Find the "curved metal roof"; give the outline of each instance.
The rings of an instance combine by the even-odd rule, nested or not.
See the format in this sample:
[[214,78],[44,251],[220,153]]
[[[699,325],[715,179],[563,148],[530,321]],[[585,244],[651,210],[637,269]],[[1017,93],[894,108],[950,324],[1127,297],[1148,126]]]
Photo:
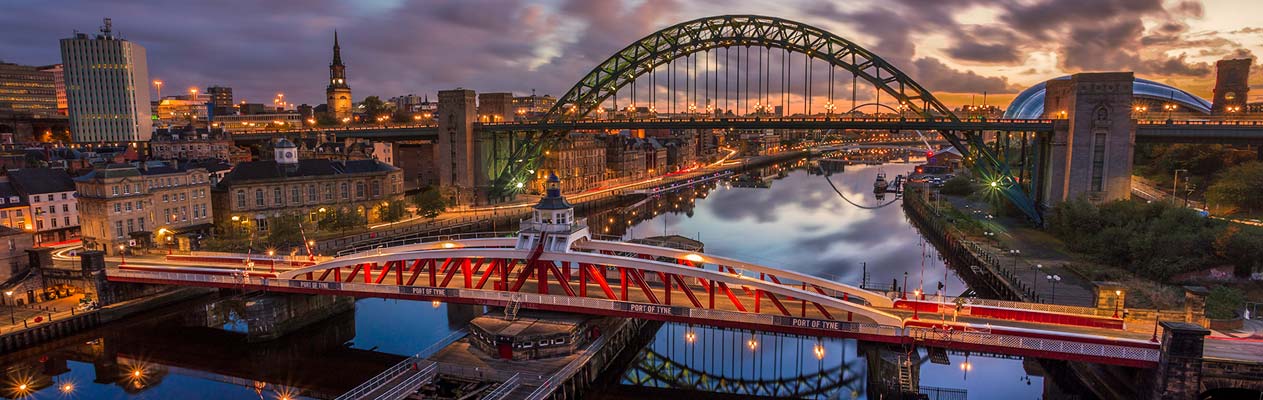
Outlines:
[[[1172,101],[1189,109],[1206,114],[1210,114],[1211,102],[1181,89],[1161,83],[1140,78],[1136,78],[1133,87],[1133,95],[1137,97],[1163,101]],[[1004,118],[1025,119],[1035,119],[1043,117],[1046,92],[1046,81],[1032,86],[1018,94],[1009,105],[1004,114]],[[1071,76],[1063,76],[1055,79],[1062,80],[1069,79]]]

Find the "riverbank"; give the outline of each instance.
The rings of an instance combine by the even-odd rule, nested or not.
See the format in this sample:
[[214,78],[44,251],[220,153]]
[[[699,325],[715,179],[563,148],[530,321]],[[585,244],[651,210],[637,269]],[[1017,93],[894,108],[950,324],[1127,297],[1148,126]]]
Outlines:
[[106,306],[99,309],[87,311],[78,311],[73,308],[30,318],[0,328],[0,354],[4,354],[36,344],[70,335],[95,328],[101,325],[163,306],[211,293],[215,289],[199,288],[174,288],[163,292]]

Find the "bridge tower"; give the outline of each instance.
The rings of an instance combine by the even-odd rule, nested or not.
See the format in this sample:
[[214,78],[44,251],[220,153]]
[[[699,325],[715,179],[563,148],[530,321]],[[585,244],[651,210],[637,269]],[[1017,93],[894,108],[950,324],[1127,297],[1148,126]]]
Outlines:
[[533,207],[534,211],[530,220],[522,221],[520,229],[516,249],[533,250],[542,237],[546,242],[543,250],[553,252],[569,252],[572,243],[577,241],[590,239],[590,234],[585,220],[575,218],[573,206],[561,195],[560,180],[555,174],[550,174],[546,183],[546,195]]
[[1044,166],[1046,173],[1041,189],[1045,203],[1050,205],[1084,196],[1094,203],[1129,198],[1136,125],[1131,116],[1134,74],[1130,72],[1110,73],[1079,73],[1066,80],[1048,81],[1045,108],[1045,117],[1066,120],[1055,124]]
[[1221,60],[1216,63],[1216,84],[1213,91],[1212,113],[1217,114],[1241,112],[1247,102],[1249,89],[1248,78],[1253,59],[1231,59],[1229,60]]
[[435,160],[438,166],[439,184],[442,191],[453,204],[464,205],[472,203],[475,197],[475,174],[477,157],[473,127],[477,114],[475,91],[466,89],[439,91],[439,102],[437,111],[438,137]]

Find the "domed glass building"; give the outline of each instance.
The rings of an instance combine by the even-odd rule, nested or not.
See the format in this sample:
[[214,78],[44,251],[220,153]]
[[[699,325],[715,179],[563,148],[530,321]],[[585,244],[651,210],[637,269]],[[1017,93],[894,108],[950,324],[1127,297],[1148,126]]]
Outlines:
[[[1180,89],[1164,84],[1136,77],[1133,87],[1133,93],[1135,98],[1146,103],[1147,110],[1151,113],[1161,113],[1161,105],[1167,103],[1174,103],[1182,108],[1177,112],[1210,114],[1211,105],[1209,101]],[[1046,82],[1041,82],[1021,92],[1009,105],[1004,114],[1004,118],[1027,119],[1035,119],[1043,117],[1046,92]],[[1054,79],[1063,80],[1070,79],[1070,76],[1064,76]]]

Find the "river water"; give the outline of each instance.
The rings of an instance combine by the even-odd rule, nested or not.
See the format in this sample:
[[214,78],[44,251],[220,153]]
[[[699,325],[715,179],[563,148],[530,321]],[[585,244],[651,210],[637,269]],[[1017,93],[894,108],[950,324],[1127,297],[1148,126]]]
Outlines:
[[[460,326],[469,310],[437,303],[374,299],[357,300],[355,309],[268,343],[248,343],[217,297],[185,303],[0,358],[0,397],[48,399],[180,398],[186,399],[260,398],[270,400],[303,390],[317,398],[335,395],[408,355],[427,347]],[[951,296],[968,289],[907,220],[894,193],[878,199],[871,186],[879,171],[891,179],[912,169],[913,164],[849,166],[828,176],[810,173],[807,162],[788,162],[728,181],[713,182],[631,206],[589,214],[593,232],[630,238],[677,234],[705,242],[706,252],[878,288],[890,288],[894,283],[935,295],[940,281]],[[819,371],[826,371],[828,386],[809,398],[865,398],[866,346],[851,340],[818,340],[666,324],[637,358],[664,357],[699,374],[757,382],[806,378],[820,381]],[[1023,360],[948,353],[949,366],[924,361],[919,367],[921,387],[966,391],[969,398],[1040,399],[1044,378],[1029,375]],[[616,386],[602,389],[600,393],[637,399],[645,393],[635,388],[672,387],[630,367]],[[715,349],[729,349],[721,359]],[[971,369],[961,367],[967,356]],[[28,391],[16,390],[27,383]]]

